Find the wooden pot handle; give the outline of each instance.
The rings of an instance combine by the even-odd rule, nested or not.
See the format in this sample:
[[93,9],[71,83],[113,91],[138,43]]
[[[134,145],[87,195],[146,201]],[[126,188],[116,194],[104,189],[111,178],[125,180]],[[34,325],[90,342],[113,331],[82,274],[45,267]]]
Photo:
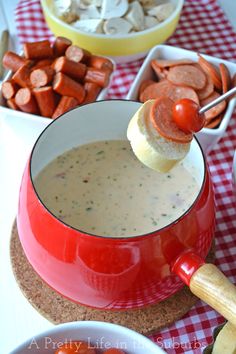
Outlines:
[[215,265],[211,264],[203,264],[194,272],[190,279],[189,286],[194,295],[195,295],[208,304],[222,315],[236,327],[236,288],[224,275]]

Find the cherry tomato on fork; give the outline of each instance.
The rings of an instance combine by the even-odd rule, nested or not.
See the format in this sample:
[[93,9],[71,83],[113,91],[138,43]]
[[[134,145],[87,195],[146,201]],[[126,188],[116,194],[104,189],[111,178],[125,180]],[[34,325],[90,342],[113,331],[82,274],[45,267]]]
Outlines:
[[200,108],[198,104],[190,99],[185,98],[177,101],[175,103],[173,107],[173,119],[177,125],[180,129],[187,133],[200,131],[204,126],[205,122],[205,118],[204,114],[199,114],[199,110]]
[[88,343],[81,341],[73,341],[65,343],[56,350],[55,354],[96,354],[96,351],[92,348],[90,348]]

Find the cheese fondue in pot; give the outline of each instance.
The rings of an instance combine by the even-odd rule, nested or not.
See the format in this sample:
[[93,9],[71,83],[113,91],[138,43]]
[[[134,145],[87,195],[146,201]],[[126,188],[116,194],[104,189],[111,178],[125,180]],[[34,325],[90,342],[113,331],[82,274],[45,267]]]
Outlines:
[[50,162],[36,177],[34,182],[37,193],[44,204],[54,215],[67,224],[84,232],[103,236],[116,237],[130,237],[149,233],[165,226],[177,219],[191,206],[198,194],[200,187],[195,178],[196,174],[195,168],[189,164],[187,168],[182,162],[178,164],[169,172],[164,174],[150,169],[137,160],[131,149],[129,142],[125,140],[111,140],[109,141],[101,141],[83,145],[69,150]]

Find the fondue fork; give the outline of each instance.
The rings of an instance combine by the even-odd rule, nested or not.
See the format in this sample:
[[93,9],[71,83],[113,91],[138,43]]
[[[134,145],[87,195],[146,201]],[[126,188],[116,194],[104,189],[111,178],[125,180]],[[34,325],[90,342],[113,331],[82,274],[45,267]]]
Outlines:
[[229,97],[235,94],[236,94],[236,87],[233,88],[222,95],[216,99],[212,101],[203,107],[199,109],[199,114],[202,114],[209,110],[215,106]]

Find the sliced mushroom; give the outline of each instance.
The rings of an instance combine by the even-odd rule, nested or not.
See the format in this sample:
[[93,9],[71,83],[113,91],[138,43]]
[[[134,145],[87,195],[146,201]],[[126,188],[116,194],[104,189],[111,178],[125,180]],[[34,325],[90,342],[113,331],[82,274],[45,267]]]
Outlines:
[[122,18],[113,18],[106,21],[105,22],[103,28],[105,33],[108,34],[112,35],[121,34],[126,34],[130,32],[132,28],[132,26],[129,22]]
[[54,2],[54,6],[55,12],[57,16],[58,17],[64,21],[68,23],[70,23],[74,21],[78,18],[77,16],[76,9],[76,5],[74,1],[72,0],[55,0]]
[[80,11],[81,10],[85,10],[90,4],[91,6],[90,2],[92,2],[92,0],[87,3],[87,1],[81,0],[77,0],[77,8],[79,13]]
[[108,19],[121,17],[127,12],[128,8],[128,0],[103,0],[101,8],[101,18],[104,19]]
[[135,2],[130,3],[129,9],[125,17],[133,26],[133,28],[137,31],[143,30],[145,28],[144,21],[144,14],[143,9],[139,2],[137,1],[133,1]]
[[101,7],[103,2],[103,0],[92,0],[92,3],[97,7]]
[[156,17],[150,16],[145,16],[144,19],[144,23],[145,29],[146,29],[156,26],[159,22]]
[[79,29],[86,32],[95,33],[102,33],[103,31],[102,29],[103,25],[103,21],[100,19],[87,19],[83,20],[79,20],[73,23],[72,25],[78,29]]
[[55,0],[54,3],[54,5],[57,10],[58,14],[61,14],[70,10],[71,6],[71,0]]
[[55,14],[64,21],[85,32],[113,34],[125,34],[139,31],[156,26],[158,23],[163,21],[171,15],[175,7],[169,0],[54,0]]
[[103,0],[77,0],[77,4],[78,8],[84,9],[88,6],[93,5],[97,7],[101,7],[102,3]]
[[147,10],[159,5],[168,2],[165,0],[139,0],[139,1],[142,6],[145,12],[146,10],[147,12]]
[[161,22],[167,19],[172,13],[173,12],[175,7],[174,6],[172,3],[168,3],[160,5],[159,5],[147,11],[148,15],[154,16],[158,19],[157,20]]
[[90,19],[100,19],[100,13],[98,9],[95,5],[89,5],[84,9],[80,9],[79,12],[79,17],[81,20]]

